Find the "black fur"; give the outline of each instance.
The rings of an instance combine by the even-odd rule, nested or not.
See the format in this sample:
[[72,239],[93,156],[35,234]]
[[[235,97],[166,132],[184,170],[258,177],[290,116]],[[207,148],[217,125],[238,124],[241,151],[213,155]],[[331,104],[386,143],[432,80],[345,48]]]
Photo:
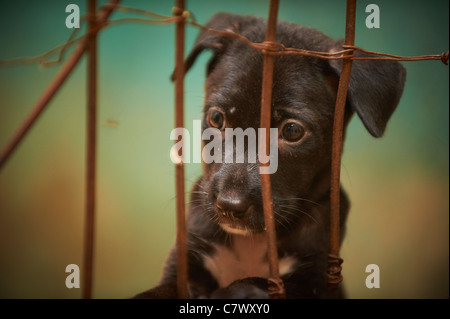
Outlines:
[[[279,145],[278,170],[271,177],[279,256],[295,258],[294,269],[283,276],[288,298],[325,298],[329,296],[324,276],[329,245],[329,202],[331,147],[335,100],[341,62],[293,55],[275,57],[271,126],[280,128],[288,119],[301,123],[307,134],[300,142],[287,142],[280,138]],[[204,173],[192,189],[188,218],[189,290],[191,298],[268,298],[266,280],[252,274],[221,287],[217,277],[231,269],[226,269],[216,273],[206,266],[206,260],[224,251],[240,261],[240,247],[262,247],[258,241],[264,242],[264,226],[259,173],[256,165],[251,163],[213,163],[204,165]],[[187,69],[191,67],[198,55],[206,49],[213,50],[214,54],[207,68],[206,91],[203,122],[203,129],[208,128],[207,115],[212,107],[223,111],[227,128],[259,128],[263,55],[239,40],[201,32],[186,62]],[[349,88],[345,119],[346,126],[355,111],[372,135],[378,137],[383,134],[388,120],[398,104],[403,89],[406,73],[400,63],[385,61],[354,61]],[[315,29],[280,21],[277,27],[277,41],[285,46],[325,52],[341,50],[342,42],[337,42]],[[265,21],[255,17],[218,13],[207,22],[207,27],[220,30],[232,30],[243,35],[253,42],[264,42],[266,28]],[[173,249],[168,260],[159,286],[135,296],[139,298],[176,298],[176,257]],[[349,203],[346,194],[341,190],[341,240],[344,236]],[[220,227],[220,222],[248,229],[251,235],[230,234]],[[226,210],[232,215],[224,217],[220,214]],[[230,260],[215,261],[226,265]],[[261,261],[255,260],[255,271]]]

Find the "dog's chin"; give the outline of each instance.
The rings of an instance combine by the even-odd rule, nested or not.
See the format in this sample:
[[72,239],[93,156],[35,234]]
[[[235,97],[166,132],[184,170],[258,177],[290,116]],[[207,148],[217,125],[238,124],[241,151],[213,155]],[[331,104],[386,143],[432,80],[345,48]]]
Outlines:
[[256,232],[248,228],[239,226],[232,225],[230,224],[221,223],[219,224],[222,229],[229,234],[245,236],[249,236]]
[[246,236],[250,236],[264,232],[264,228],[263,226],[259,227],[250,227],[247,225],[243,223],[225,222],[218,222],[219,226],[228,234]]

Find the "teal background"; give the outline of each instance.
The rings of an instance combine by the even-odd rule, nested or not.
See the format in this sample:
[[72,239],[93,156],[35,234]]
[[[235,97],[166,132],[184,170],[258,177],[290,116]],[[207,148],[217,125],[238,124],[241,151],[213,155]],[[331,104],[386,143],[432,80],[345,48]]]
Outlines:
[[[343,160],[342,181],[352,201],[347,234],[342,250],[344,283],[349,298],[449,298],[449,122],[448,67],[437,61],[403,62],[408,72],[404,95],[382,139],[374,139],[365,130],[358,118],[353,118],[348,131]],[[120,24],[108,27],[99,35],[98,191],[94,298],[126,298],[157,284],[167,254],[175,239],[174,167],[169,158],[170,132],[173,127],[173,84],[168,80],[174,65],[174,26],[169,25]],[[85,140],[85,58],[81,62],[12,156],[0,173],[0,298],[81,298],[81,289],[67,289],[65,267],[72,263],[82,266],[82,251],[84,212]],[[418,1],[357,1],[356,44],[366,49],[408,56],[440,53],[448,50],[449,4],[448,0]],[[85,1],[70,0],[18,1],[0,1],[0,59],[38,55],[66,41],[71,31],[65,27],[65,5],[76,2],[85,13]],[[46,67],[35,64],[0,67],[0,148],[4,145],[61,66]],[[344,37],[345,1],[280,0],[279,19],[312,26],[337,39]],[[188,0],[187,5],[201,24],[213,14],[220,11],[267,16],[269,0],[227,1]],[[186,128],[191,129],[193,119],[200,119],[203,99],[204,67],[210,55],[205,52],[185,78]],[[173,1],[125,1],[121,4],[170,15]],[[371,3],[379,4],[381,14],[381,29],[367,29],[365,7]],[[373,262],[380,267],[381,288],[367,289],[365,267]],[[201,173],[200,163],[186,166],[187,190]],[[198,29],[187,27],[186,52],[193,45]],[[116,12],[111,19],[136,15]]]

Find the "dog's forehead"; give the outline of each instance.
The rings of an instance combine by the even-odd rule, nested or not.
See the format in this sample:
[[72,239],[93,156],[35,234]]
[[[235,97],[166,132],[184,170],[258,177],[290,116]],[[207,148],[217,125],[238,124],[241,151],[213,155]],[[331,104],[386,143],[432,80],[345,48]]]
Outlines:
[[[252,52],[247,55],[241,52],[239,54],[226,56],[207,79],[205,104],[206,108],[214,106],[223,109],[231,126],[243,126],[245,121],[245,127],[257,127],[259,122],[262,90],[262,57],[257,56],[258,52]],[[272,121],[280,121],[284,118],[294,115],[304,115],[309,118],[316,112],[323,112],[331,106],[321,69],[313,64],[308,64],[303,57],[284,57],[280,59],[276,59],[273,77],[272,96]]]

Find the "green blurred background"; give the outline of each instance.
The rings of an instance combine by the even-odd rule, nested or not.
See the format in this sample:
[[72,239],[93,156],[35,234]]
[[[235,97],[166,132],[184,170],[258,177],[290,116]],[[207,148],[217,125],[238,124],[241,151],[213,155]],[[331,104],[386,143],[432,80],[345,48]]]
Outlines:
[[[356,116],[351,122],[344,151],[342,181],[352,201],[346,240],[342,248],[344,282],[349,298],[449,298],[449,121],[448,68],[438,61],[404,62],[408,75],[403,98],[382,139],[372,139]],[[173,85],[169,80],[174,58],[174,25],[121,24],[104,29],[99,37],[98,196],[97,200],[94,298],[126,298],[157,284],[167,254],[175,239],[174,196],[174,169],[169,157],[172,141],[168,138],[173,125]],[[86,64],[84,58],[0,173],[0,298],[81,298],[81,289],[67,289],[65,267],[72,263],[82,266],[82,250],[84,211]],[[449,4],[448,0],[420,1],[369,0],[357,2],[356,44],[370,50],[406,55],[436,54],[448,50]],[[65,27],[65,5],[76,2],[85,13],[85,0],[6,1],[2,0],[0,8],[0,59],[38,55],[66,41],[71,31]],[[56,73],[60,66],[44,68],[38,65],[0,67],[0,148],[4,145]],[[345,1],[281,0],[279,19],[315,27],[336,39],[344,36]],[[227,1],[188,0],[187,5],[201,24],[217,11],[267,16],[269,0]],[[210,55],[205,52],[186,78],[186,125],[190,130],[193,119],[200,119],[203,97],[204,66]],[[170,15],[173,1],[124,0],[121,4]],[[371,3],[379,4],[381,14],[381,29],[367,29],[365,7]],[[365,267],[373,263],[380,267],[381,288],[367,289]],[[186,171],[187,187],[201,174],[200,164],[189,164]],[[198,31],[187,27],[187,50],[191,47]],[[115,13],[112,19],[135,15]]]

